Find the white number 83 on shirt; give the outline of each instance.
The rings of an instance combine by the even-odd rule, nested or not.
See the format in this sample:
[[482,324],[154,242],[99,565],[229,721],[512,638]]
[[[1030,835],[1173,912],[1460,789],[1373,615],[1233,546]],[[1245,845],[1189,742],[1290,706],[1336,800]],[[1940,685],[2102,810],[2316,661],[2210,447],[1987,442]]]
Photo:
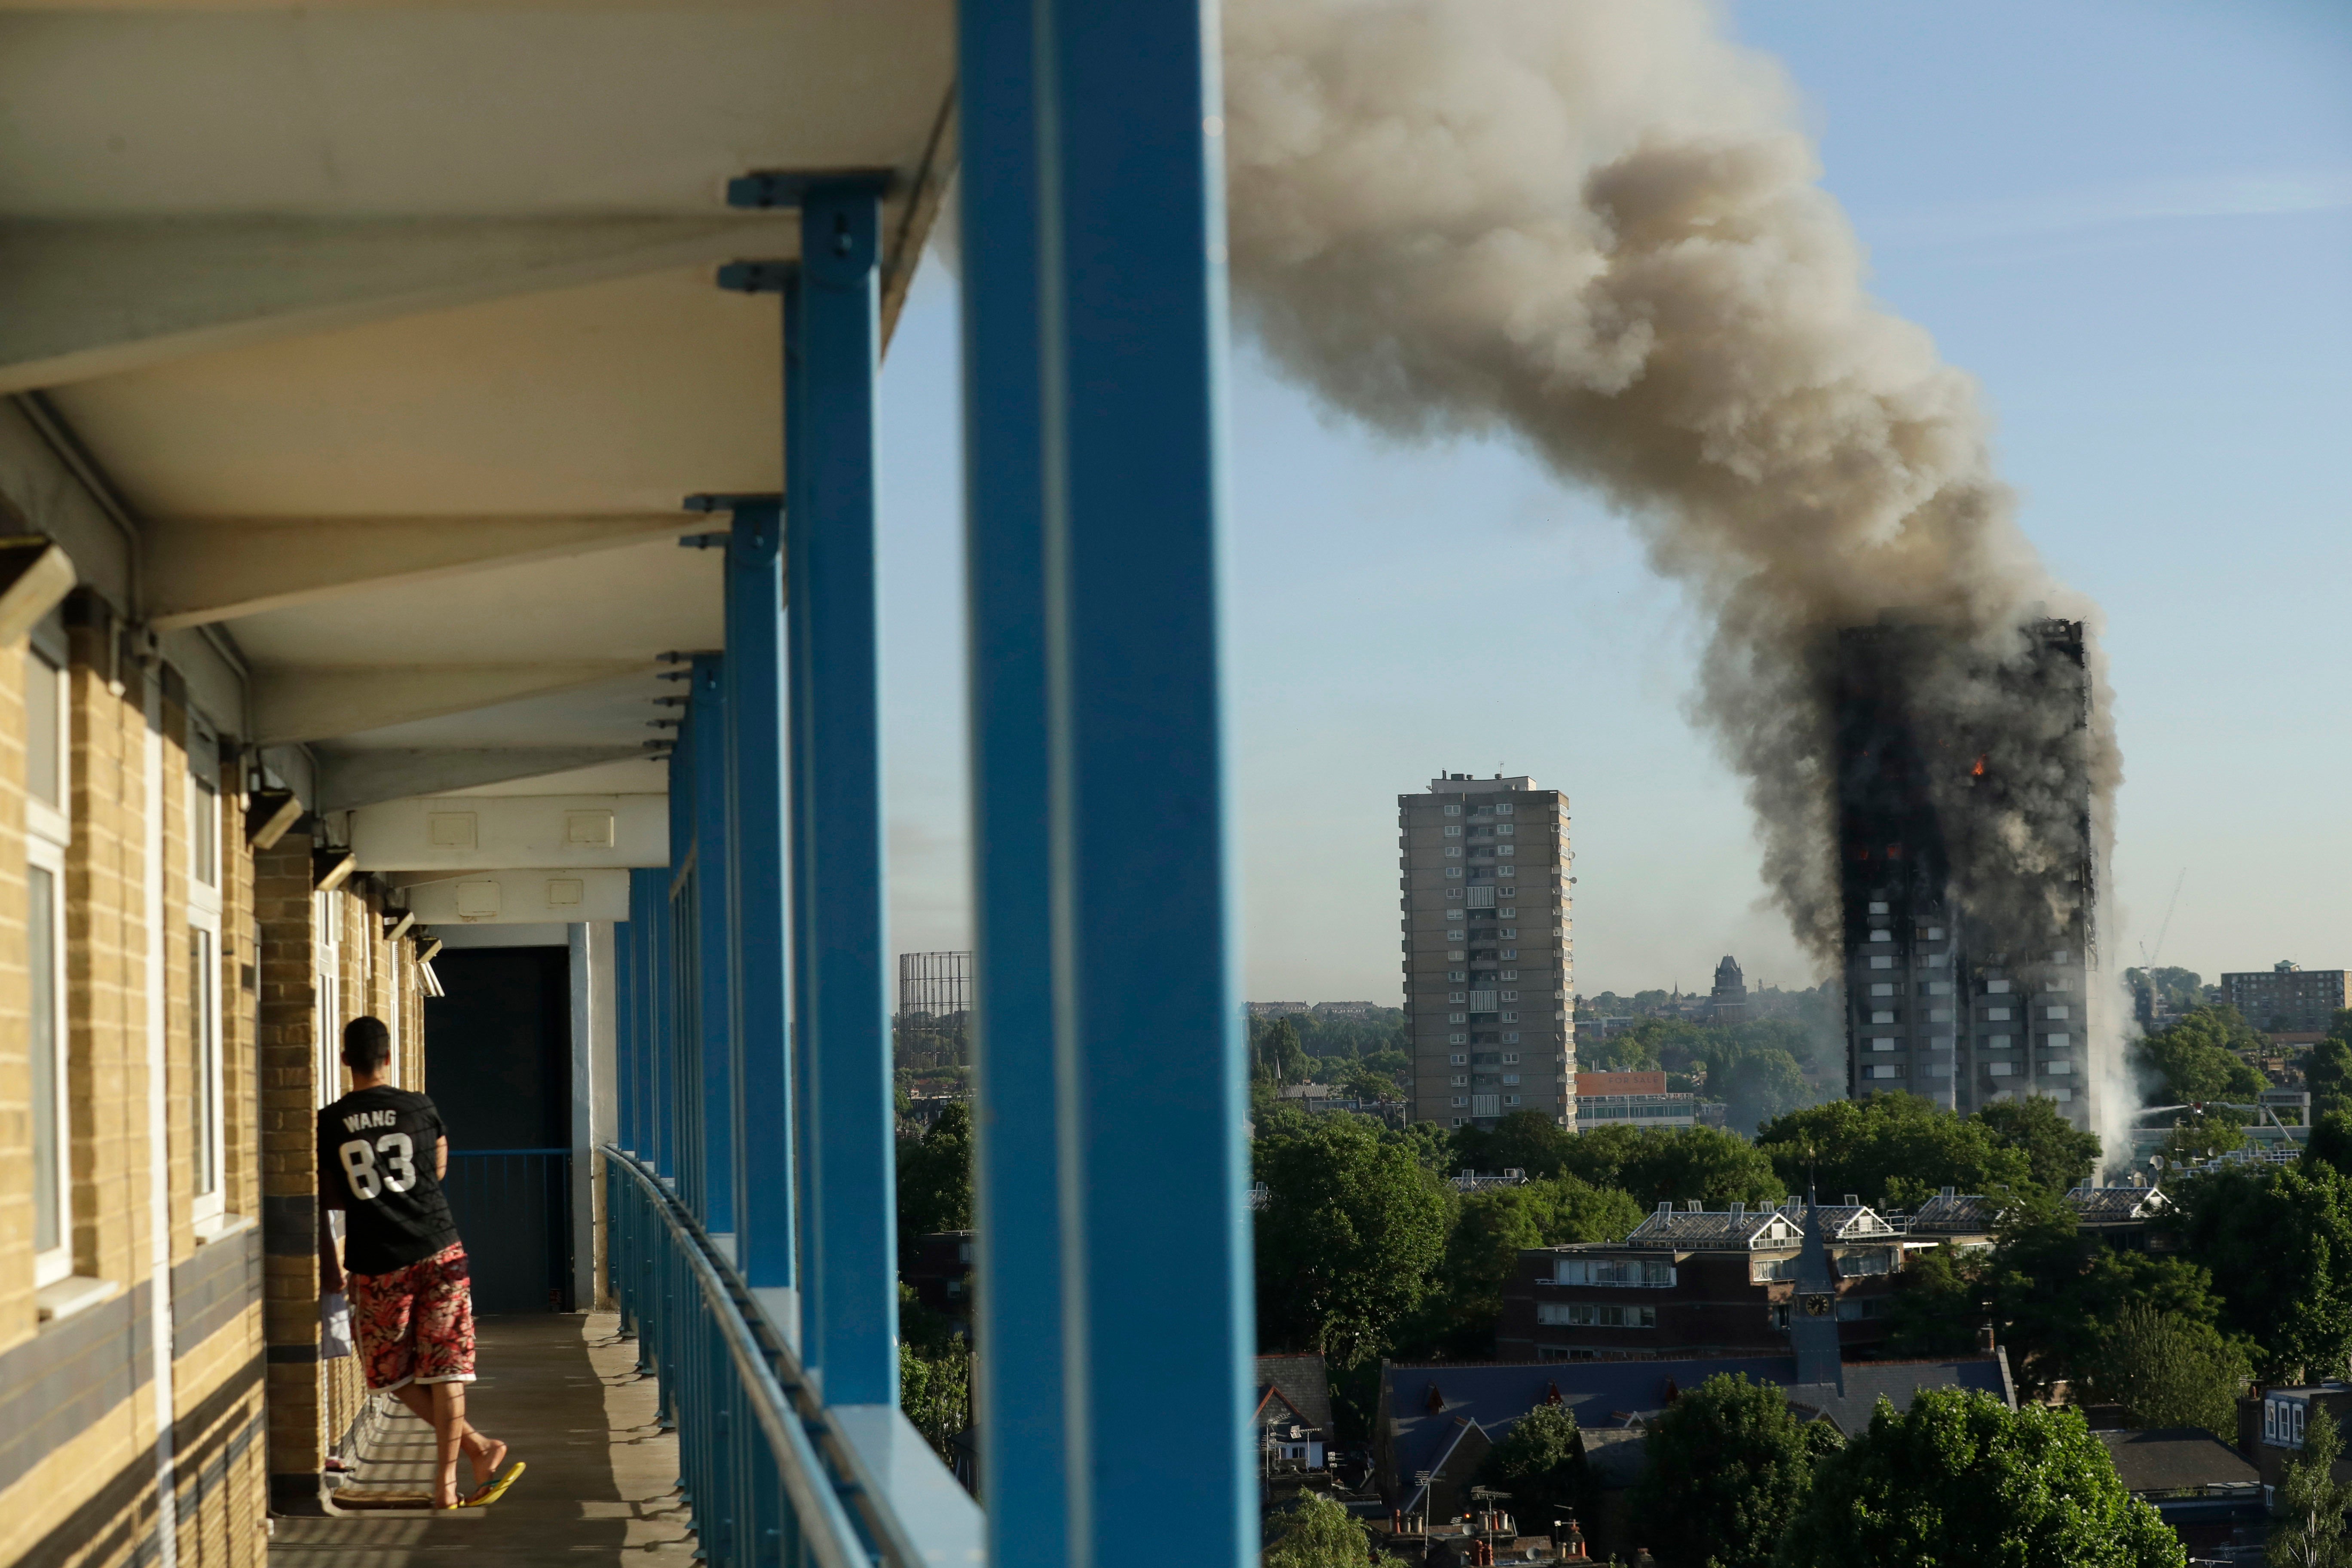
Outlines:
[[[362,1201],[374,1200],[384,1189],[404,1194],[415,1186],[417,1173],[414,1162],[414,1144],[409,1135],[395,1131],[381,1137],[372,1145],[366,1139],[355,1139],[342,1143],[337,1151],[352,1194]],[[383,1157],[380,1167],[376,1159],[379,1153]]]

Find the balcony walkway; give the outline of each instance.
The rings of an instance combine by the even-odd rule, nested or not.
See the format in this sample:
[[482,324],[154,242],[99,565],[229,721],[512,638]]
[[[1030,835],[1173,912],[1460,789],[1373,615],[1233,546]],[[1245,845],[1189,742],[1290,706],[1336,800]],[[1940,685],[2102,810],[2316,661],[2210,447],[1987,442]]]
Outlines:
[[[271,1568],[394,1568],[449,1562],[449,1552],[503,1568],[544,1564],[580,1568],[602,1563],[685,1568],[695,1550],[685,1511],[671,1489],[679,1474],[676,1437],[655,1427],[656,1383],[635,1375],[635,1342],[614,1342],[615,1314],[496,1316],[479,1321],[479,1380],[472,1389],[468,1411],[530,1466],[509,1496],[488,1510],[441,1516],[374,1510],[330,1519],[278,1520],[270,1548]],[[433,1451],[430,1429],[403,1409],[364,1457],[360,1477],[342,1495],[426,1489]]]

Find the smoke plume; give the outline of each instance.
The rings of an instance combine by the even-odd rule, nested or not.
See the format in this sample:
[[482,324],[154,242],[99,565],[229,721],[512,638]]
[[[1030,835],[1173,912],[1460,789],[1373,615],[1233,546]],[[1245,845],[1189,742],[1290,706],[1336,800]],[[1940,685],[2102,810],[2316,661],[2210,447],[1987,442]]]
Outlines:
[[[2037,700],[2026,627],[2046,615],[2084,620],[2091,606],[2053,581],[2023,535],[1989,452],[1990,422],[1972,378],[1941,361],[1928,335],[1868,297],[1864,252],[1821,174],[1790,87],[1774,62],[1727,41],[1713,6],[1688,0],[1234,0],[1224,22],[1231,270],[1238,312],[1276,362],[1336,407],[1400,436],[1507,432],[1632,521],[1657,570],[1680,582],[1711,626],[1696,700],[1702,720],[1743,780],[1762,838],[1764,879],[1800,937],[1827,964],[1841,946],[1835,819],[1834,634],[1895,609],[1942,630],[1953,654],[1911,685],[1915,729],[1948,754],[1930,790],[1955,802],[1975,755],[1995,758],[2000,788],[1977,795],[1952,845],[1954,889],[1989,916],[2064,922],[2050,898],[2053,868],[2100,862],[2119,764],[2105,697]],[[2091,844],[2069,773],[2093,780]]]

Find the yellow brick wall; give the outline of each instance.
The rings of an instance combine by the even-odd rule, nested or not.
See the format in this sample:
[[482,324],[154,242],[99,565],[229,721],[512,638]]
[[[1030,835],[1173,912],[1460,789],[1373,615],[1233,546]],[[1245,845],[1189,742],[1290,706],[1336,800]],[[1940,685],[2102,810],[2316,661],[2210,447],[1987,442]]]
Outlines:
[[[226,1235],[204,1242],[194,1221],[195,992],[189,913],[189,722],[175,678],[162,683],[159,779],[149,787],[149,672],[129,658],[111,618],[88,602],[68,618],[72,841],[64,860],[68,1135],[75,1271],[110,1282],[116,1294],[78,1321],[81,1337],[45,1338],[33,1276],[25,855],[23,644],[0,648],[0,1352],[8,1377],[43,1375],[69,1340],[113,1367],[85,1414],[68,1410],[50,1449],[21,1448],[0,1488],[0,1565],[29,1560],[77,1568],[152,1560],[162,1513],[155,1480],[156,1393],[146,1361],[155,1312],[171,1309],[152,1268],[161,1237],[175,1267],[194,1263],[199,1293],[228,1258],[259,1251],[263,1297],[246,1310],[205,1315],[199,1342],[173,1344],[176,1536],[183,1564],[260,1565],[272,1479],[313,1476],[358,1416],[365,1398],[357,1361],[268,1360],[271,1346],[316,1350],[316,1258],[293,1244],[315,1206],[312,837],[295,833],[258,856],[246,845],[245,764],[224,765],[219,794],[221,1031]],[[384,940],[383,891],[363,879],[327,900],[341,939],[341,1017],[397,1015],[401,1082],[424,1087],[423,1001],[412,944]],[[150,1062],[150,942],[162,941],[163,1079]],[[168,1161],[163,1213],[153,1210],[152,1106],[163,1091]],[[151,931],[145,897],[151,870],[162,882],[162,926]],[[161,861],[149,866],[150,835],[161,829]]]
[[31,1084],[25,864],[24,643],[0,648],[0,1353],[34,1335],[37,1327],[33,1242]]
[[[260,1073],[260,1161],[264,1205],[284,1200],[298,1212],[313,1213],[316,1200],[315,1110],[312,976],[314,961],[311,839],[290,832],[254,858],[254,908],[260,935],[257,1054]],[[268,1365],[268,1469],[275,1476],[317,1473],[326,1452],[318,1363],[314,1361],[277,1361]],[[318,1344],[318,1270],[315,1254],[301,1256],[289,1246],[273,1248],[265,1258],[265,1321],[268,1344],[283,1352]]]
[[145,1278],[149,1249],[145,967],[143,719],[131,689],[114,689],[107,672],[121,662],[111,658],[110,626],[73,626],[68,686],[71,727],[72,843],[66,856],[66,965],[73,1251],[76,1273],[120,1282]]
[[[68,1143],[76,1272],[109,1281],[115,1294],[85,1315],[42,1326],[32,1287],[25,898],[23,644],[0,648],[0,1354],[15,1353],[0,1384],[66,1377],[65,1390],[129,1386],[128,1394],[69,1429],[0,1491],[0,1563],[33,1561],[72,1568],[153,1560],[161,1515],[155,1460],[154,1314],[171,1310],[166,1283],[152,1275],[159,1217],[177,1264],[199,1251],[191,1221],[194,1049],[187,937],[184,715],[165,704],[160,788],[151,799],[147,772],[149,672],[123,656],[111,619],[86,601],[69,609],[68,725],[73,835],[65,862]],[[257,1304],[222,1321],[198,1343],[173,1345],[176,1532],[183,1563],[259,1565],[265,1552],[267,1475],[261,1429],[262,1315]],[[223,826],[226,1208],[253,1215],[257,1173],[253,1033],[230,957],[251,879],[235,795],[224,792]],[[165,1071],[159,1086],[150,1066],[147,877],[162,871]],[[168,1181],[164,1215],[153,1211],[152,1105],[159,1087],[165,1094]],[[148,866],[149,836],[161,823],[164,851],[160,868]]]

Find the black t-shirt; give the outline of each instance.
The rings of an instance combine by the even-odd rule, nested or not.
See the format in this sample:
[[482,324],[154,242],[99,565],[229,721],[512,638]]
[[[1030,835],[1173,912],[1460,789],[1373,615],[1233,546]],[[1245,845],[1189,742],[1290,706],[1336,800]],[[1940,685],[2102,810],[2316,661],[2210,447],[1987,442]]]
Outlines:
[[318,1113],[320,1191],[347,1214],[343,1266],[352,1272],[366,1275],[384,1274],[433,1256],[459,1239],[436,1171],[436,1143],[446,1132],[432,1100],[419,1093],[383,1085],[349,1093]]

